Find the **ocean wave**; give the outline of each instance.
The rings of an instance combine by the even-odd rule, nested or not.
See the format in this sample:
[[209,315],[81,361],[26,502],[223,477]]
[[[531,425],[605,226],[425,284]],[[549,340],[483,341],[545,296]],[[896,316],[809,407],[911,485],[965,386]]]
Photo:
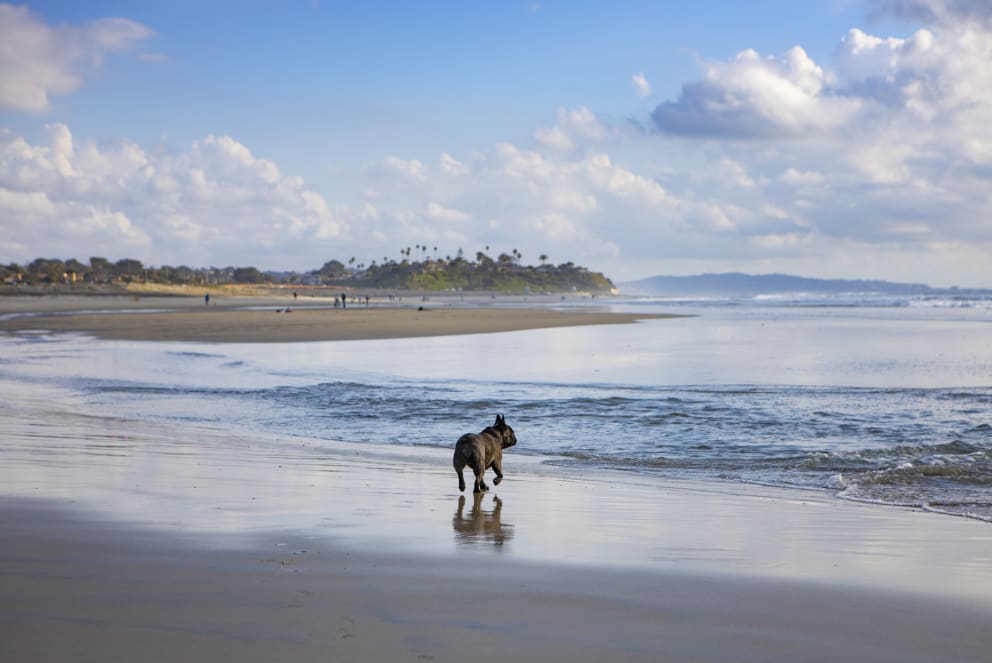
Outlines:
[[136,402],[132,411],[155,412],[162,419],[201,417],[212,422],[316,440],[450,447],[461,433],[480,430],[497,413],[504,413],[517,432],[516,454],[535,454],[551,459],[547,462],[675,477],[698,477],[831,491],[841,497],[897,505],[983,513],[992,491],[992,388],[949,389],[763,386],[759,385],[663,386],[521,383],[487,383],[479,380],[435,381],[373,378],[332,380],[311,384],[255,388],[195,386],[92,379],[78,384],[105,403]]
[[980,291],[940,292],[935,294],[918,292],[892,293],[871,291],[831,292],[804,292],[789,291],[772,293],[710,295],[650,296],[631,297],[623,301],[624,304],[640,305],[658,305],[683,308],[804,308],[862,308],[969,309],[992,309],[992,294]]

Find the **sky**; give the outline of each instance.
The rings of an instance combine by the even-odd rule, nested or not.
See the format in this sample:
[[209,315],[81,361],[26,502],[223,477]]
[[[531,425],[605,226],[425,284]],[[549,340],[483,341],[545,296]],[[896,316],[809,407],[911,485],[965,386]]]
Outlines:
[[0,262],[27,262],[34,258],[136,258],[150,265],[239,266],[306,271],[333,259],[367,264],[400,258],[405,247],[426,246],[430,257],[519,251],[525,264],[576,262],[623,282],[655,275],[734,271],[921,282],[937,286],[992,287],[992,0],[861,0],[432,2],[226,1],[0,3]]

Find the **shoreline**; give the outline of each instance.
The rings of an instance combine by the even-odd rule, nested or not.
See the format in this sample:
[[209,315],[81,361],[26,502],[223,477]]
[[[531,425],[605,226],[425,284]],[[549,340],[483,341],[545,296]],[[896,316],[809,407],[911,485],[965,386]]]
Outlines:
[[269,342],[297,342],[405,338],[502,332],[604,324],[628,324],[640,320],[679,317],[667,314],[629,314],[592,310],[554,310],[551,299],[503,297],[496,306],[484,298],[450,298],[426,301],[422,305],[406,304],[368,306],[356,303],[344,309],[333,308],[333,301],[313,301],[290,304],[287,298],[225,297],[206,305],[200,299],[180,298],[156,298],[149,300],[115,297],[97,302],[92,298],[65,298],[52,297],[20,302],[0,302],[0,332],[46,331],[83,333],[110,340],[258,343]]

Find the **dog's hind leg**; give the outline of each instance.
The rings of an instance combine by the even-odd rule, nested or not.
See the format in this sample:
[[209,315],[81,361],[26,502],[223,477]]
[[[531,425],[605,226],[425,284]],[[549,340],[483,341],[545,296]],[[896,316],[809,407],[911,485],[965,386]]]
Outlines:
[[485,467],[480,463],[477,462],[473,464],[472,468],[475,475],[474,493],[480,493],[488,490],[488,486],[484,483],[484,475]]
[[453,464],[458,479],[459,491],[464,492],[466,486],[463,475],[463,470],[466,464],[456,455]]

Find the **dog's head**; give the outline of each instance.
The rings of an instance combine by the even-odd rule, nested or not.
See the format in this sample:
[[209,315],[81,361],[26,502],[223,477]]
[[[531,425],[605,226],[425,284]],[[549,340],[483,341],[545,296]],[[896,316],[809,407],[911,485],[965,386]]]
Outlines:
[[497,415],[495,423],[492,428],[498,433],[501,439],[501,447],[504,449],[514,446],[517,442],[514,431],[510,426],[506,424],[505,419],[502,415]]

